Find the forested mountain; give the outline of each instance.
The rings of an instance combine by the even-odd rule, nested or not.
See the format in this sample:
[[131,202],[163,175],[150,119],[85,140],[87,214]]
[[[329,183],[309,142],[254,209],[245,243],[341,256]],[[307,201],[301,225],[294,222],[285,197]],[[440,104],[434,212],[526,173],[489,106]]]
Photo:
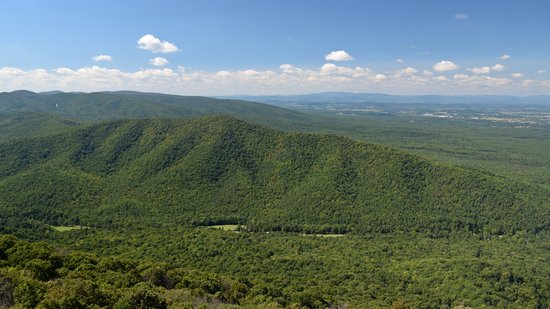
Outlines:
[[58,133],[79,127],[81,124],[80,122],[67,119],[55,115],[29,112],[30,113],[16,113],[0,114],[0,140],[3,140],[17,138],[28,138],[54,134]]
[[334,136],[296,133],[285,133],[226,117],[210,117],[196,120],[135,120],[111,121],[48,137],[10,141],[0,144],[0,216],[4,232],[12,232],[24,222],[29,224],[66,225],[78,224],[96,227],[162,226],[228,224],[243,224],[253,231],[280,231],[358,233],[418,232],[438,236],[458,231],[494,234],[512,233],[521,230],[536,233],[548,229],[550,194],[537,187],[509,181],[454,167],[433,164],[420,158],[393,149]]
[[226,115],[260,124],[273,125],[281,128],[292,129],[296,127],[306,127],[320,122],[322,118],[264,104],[240,100],[222,99],[135,92],[65,93],[61,92],[43,93],[36,93],[28,91],[16,91],[7,93],[0,93],[0,114],[35,113],[53,115],[78,121],[85,121],[89,122],[113,119],[168,118],[188,118],[212,115]]

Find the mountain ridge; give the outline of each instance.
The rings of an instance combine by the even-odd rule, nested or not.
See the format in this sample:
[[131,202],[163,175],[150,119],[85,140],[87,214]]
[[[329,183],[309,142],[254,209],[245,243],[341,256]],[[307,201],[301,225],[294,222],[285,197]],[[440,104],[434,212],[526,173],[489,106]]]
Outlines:
[[369,233],[404,231],[443,235],[457,231],[497,234],[526,230],[536,233],[548,229],[546,195],[537,192],[538,188],[454,167],[434,164],[426,160],[391,148],[329,135],[281,132],[225,116],[186,120],[115,120],[52,136],[0,143],[0,205],[3,221],[32,219],[48,225],[65,225],[78,224],[108,228],[136,225],[178,225],[243,224],[256,231],[344,232]]
[[169,118],[187,118],[201,116],[221,114],[245,118],[260,118],[267,121],[268,116],[279,121],[290,120],[308,121],[308,116],[302,113],[260,103],[240,100],[220,99],[198,96],[182,96],[154,93],[145,93],[128,91],[81,93],[69,92],[37,93],[25,90],[0,93],[0,114],[28,112],[53,114],[76,120],[96,121],[100,120],[119,119],[154,118],[158,117]]

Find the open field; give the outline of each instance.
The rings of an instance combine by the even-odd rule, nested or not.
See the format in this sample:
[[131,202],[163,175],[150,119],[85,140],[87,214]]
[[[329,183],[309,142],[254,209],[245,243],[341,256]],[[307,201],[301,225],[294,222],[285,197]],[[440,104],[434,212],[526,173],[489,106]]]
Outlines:
[[208,228],[213,229],[215,229],[225,231],[236,231],[240,229],[240,228],[244,228],[245,229],[247,227],[240,225],[233,225],[229,224],[231,225],[218,225],[208,226]]
[[64,232],[76,230],[87,229],[90,227],[82,226],[51,226],[51,228],[58,232]]

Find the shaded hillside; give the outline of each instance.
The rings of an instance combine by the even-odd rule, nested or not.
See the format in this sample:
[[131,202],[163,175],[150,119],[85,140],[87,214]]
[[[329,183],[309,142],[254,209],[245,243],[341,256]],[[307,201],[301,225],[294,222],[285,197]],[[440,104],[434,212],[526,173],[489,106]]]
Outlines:
[[241,223],[253,230],[276,230],[310,232],[352,232],[361,233],[405,231],[415,231],[442,236],[455,231],[498,234],[524,230],[535,232],[548,229],[549,196],[536,187],[513,183],[453,167],[441,166],[392,149],[333,136],[285,133],[225,117],[213,117],[194,120],[132,120],[109,122],[46,138],[0,143],[0,215],[5,229],[30,220],[55,225],[79,224],[103,227],[201,225],[220,223]]
[[78,122],[62,118],[58,116],[38,113],[10,113],[8,114],[0,114],[0,140],[15,138],[27,138],[54,134],[75,128],[82,125]]

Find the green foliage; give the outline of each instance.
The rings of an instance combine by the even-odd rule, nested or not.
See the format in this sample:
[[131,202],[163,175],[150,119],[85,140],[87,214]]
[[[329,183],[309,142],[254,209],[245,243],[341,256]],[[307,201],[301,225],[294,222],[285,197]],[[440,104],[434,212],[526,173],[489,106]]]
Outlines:
[[17,91],[8,93],[0,93],[0,129],[4,124],[10,132],[0,133],[0,138],[12,136],[16,133],[28,137],[44,128],[54,131],[77,124],[73,121],[61,120],[59,117],[81,121],[98,121],[112,119],[171,118],[189,118],[210,115],[226,115],[258,123],[275,125],[289,129],[305,126],[309,126],[317,122],[318,117],[264,104],[240,100],[218,99],[203,97],[181,96],[149,93],[129,92],[66,93],[42,94],[25,91]]
[[[485,239],[464,234],[445,239],[409,235],[347,236],[339,238],[320,238],[284,233],[239,233],[201,228],[165,230],[162,234],[153,228],[121,234],[111,231],[96,231],[92,236],[63,233],[61,238],[51,239],[57,243],[62,242],[75,248],[84,247],[97,252],[102,252],[103,256],[51,247],[42,243],[31,243],[0,235],[0,243],[13,243],[2,261],[12,261],[0,267],[0,293],[2,301],[16,307],[61,308],[197,308],[203,306],[258,308],[325,308],[329,307],[374,308],[453,308],[460,305],[475,308],[546,308],[550,303],[550,269],[547,236],[523,234]],[[37,256],[26,252],[46,252],[36,259],[57,266],[55,279],[36,279],[26,260],[19,261],[11,256]],[[223,247],[224,251],[214,256],[209,253]],[[126,240],[117,246],[109,245],[118,239]]]
[[[544,155],[550,151],[549,125],[536,125],[529,122],[522,124],[464,119],[441,119],[411,115],[437,111],[443,109],[453,113],[453,107],[436,103],[410,102],[406,104],[387,104],[374,101],[353,103],[344,101],[352,98],[341,93],[330,99],[330,108],[313,105],[287,105],[292,108],[298,108],[308,114],[267,105],[238,100],[222,100],[200,97],[188,97],[134,92],[68,93],[39,94],[25,91],[0,94],[0,139],[41,136],[70,130],[88,121],[97,121],[109,119],[152,118],[186,118],[210,115],[225,115],[287,131],[301,131],[336,134],[400,148],[435,160],[483,170],[499,175],[518,177],[525,181],[550,187],[550,174],[546,168],[550,163],[549,156]],[[531,108],[520,103],[506,105],[476,104],[476,109],[469,105],[456,105],[456,110],[467,113],[508,114],[527,114],[544,119],[547,109],[540,105]],[[366,105],[389,111],[382,113],[361,112]],[[380,96],[375,96],[376,100],[388,100]],[[482,102],[491,99],[487,97],[479,98]],[[508,98],[518,102],[523,98]],[[429,102],[431,98],[423,97],[424,102]],[[343,117],[340,112],[349,115]]]
[[[13,237],[0,235],[0,242],[10,246],[3,253],[2,261],[8,261],[0,266],[0,304],[2,308],[10,306],[20,307],[55,308],[167,308],[170,304],[189,306],[201,302],[213,303],[238,304],[245,301],[249,290],[254,284],[246,280],[241,281],[202,272],[190,271],[165,264],[152,263],[146,260],[141,262],[115,257],[104,258],[79,252],[56,254],[55,249],[42,243],[31,243],[17,240]],[[37,265],[56,265],[53,270],[58,274],[54,278],[47,276],[36,276]],[[18,257],[37,257],[28,261]],[[128,278],[121,284],[120,278]]]
[[[0,95],[0,231],[29,239],[41,239],[57,246],[28,242],[0,235],[0,307],[31,308],[163,308],[234,307],[255,308],[348,308],[449,308],[458,307],[550,308],[550,249],[548,245],[550,191],[528,179],[547,179],[547,132],[543,129],[525,134],[501,128],[434,122],[412,125],[407,118],[360,117],[355,119],[310,116],[251,102],[132,93],[57,94],[39,95],[27,91]],[[57,117],[68,117],[80,121],[152,117],[185,118],[209,114],[223,114],[288,130],[331,132],[390,144],[441,160],[497,171],[490,173],[442,165],[394,149],[332,136],[280,132],[225,117],[214,117],[195,120],[127,120],[85,125]],[[86,226],[61,233],[50,227]],[[521,175],[527,183],[498,175]],[[34,112],[27,114],[4,114],[16,111]],[[200,226],[223,227],[220,231]],[[316,234],[340,237],[312,237]]]
[[8,278],[1,275],[0,276],[0,308],[8,308],[12,306],[13,304],[13,294],[14,286],[12,281]]
[[48,286],[48,289],[39,305],[42,308],[100,308],[108,306],[110,303],[106,292],[102,291],[96,282],[90,280],[74,279],[59,279]]
[[153,287],[144,283],[141,283],[134,286],[130,292],[114,306],[117,308],[125,308],[129,309],[134,308],[144,309],[151,308],[167,308],[166,302],[160,292]]
[[412,231],[439,237],[462,231],[480,234],[511,234],[521,230],[537,233],[548,229],[550,216],[548,206],[550,194],[541,194],[542,188],[454,167],[433,164],[423,159],[388,148],[333,136],[279,132],[226,117],[215,117],[189,121],[175,120],[129,120],[103,123],[64,134],[32,140],[18,140],[0,145],[0,177],[0,218],[4,232],[17,233],[28,219],[38,223],[20,233],[30,235],[41,226],[79,225],[110,228],[144,226],[160,227],[241,224],[251,231],[278,231],[339,234],[353,232],[358,234]]
[[80,126],[79,122],[68,120],[54,115],[26,112],[28,113],[16,113],[0,114],[0,140],[20,138],[29,138],[54,134],[69,130]]

